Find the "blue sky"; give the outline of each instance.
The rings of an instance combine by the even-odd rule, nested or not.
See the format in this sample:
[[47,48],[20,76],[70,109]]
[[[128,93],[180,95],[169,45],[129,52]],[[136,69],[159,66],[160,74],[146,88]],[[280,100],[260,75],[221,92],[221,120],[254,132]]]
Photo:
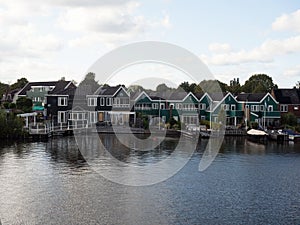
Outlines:
[[[196,54],[209,68],[216,78],[226,83],[235,77],[239,77],[242,83],[254,73],[265,73],[273,77],[275,83],[282,87],[293,87],[300,77],[300,2],[295,0],[236,1],[215,0],[207,1],[185,1],[165,0],[143,1],[118,0],[112,1],[105,0],[101,1],[95,0],[82,1],[78,0],[46,0],[42,2],[37,0],[28,1],[22,0],[8,1],[0,0],[0,81],[13,83],[19,78],[25,76],[31,81],[50,80],[57,80],[64,76],[66,79],[80,81],[93,63],[106,53],[121,45],[139,41],[150,40],[162,41],[178,45]],[[151,73],[176,83],[182,82],[185,76],[173,78],[174,70],[158,66],[150,68],[134,67],[130,70],[134,76],[127,72],[120,75],[114,82],[119,83],[131,84],[135,79],[152,76]]]

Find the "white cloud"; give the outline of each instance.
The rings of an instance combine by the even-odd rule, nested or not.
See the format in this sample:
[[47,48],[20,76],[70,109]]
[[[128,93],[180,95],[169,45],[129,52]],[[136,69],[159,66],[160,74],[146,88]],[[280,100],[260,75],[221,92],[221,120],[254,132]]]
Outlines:
[[290,78],[296,78],[300,79],[300,65],[298,65],[287,69],[283,72],[283,76]]
[[275,20],[272,24],[272,29],[276,31],[289,31],[300,32],[300,9],[290,14],[284,14],[277,18]]
[[67,31],[75,32],[78,36],[69,41],[70,46],[89,46],[101,43],[107,45],[113,45],[123,43],[132,40],[136,40],[139,36],[143,35],[149,31],[149,29],[170,28],[171,26],[169,15],[163,11],[163,18],[147,19],[144,16],[136,14],[137,8],[139,7],[139,3],[132,1],[120,1],[122,4],[107,4],[95,5],[94,7],[84,6],[68,7],[64,8],[59,17],[57,22],[58,26]]
[[231,46],[229,44],[225,43],[213,43],[209,45],[209,49],[211,52],[222,53],[228,52],[231,51]]
[[284,39],[272,40],[267,40],[258,47],[254,48],[251,50],[244,50],[227,52],[227,53],[214,54],[210,57],[205,55],[200,56],[205,62],[209,64],[220,65],[234,65],[243,63],[258,62],[264,63],[267,62],[272,62],[276,56],[292,53],[300,52],[300,36],[296,36]]

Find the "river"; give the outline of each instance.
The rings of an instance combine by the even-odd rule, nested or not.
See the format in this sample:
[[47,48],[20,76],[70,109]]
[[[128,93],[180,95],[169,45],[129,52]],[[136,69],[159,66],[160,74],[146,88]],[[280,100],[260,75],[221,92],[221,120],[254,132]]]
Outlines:
[[[266,145],[255,144],[242,137],[226,137],[217,156],[211,165],[204,172],[198,172],[199,163],[208,140],[202,140],[186,165],[172,177],[162,182],[148,186],[134,187],[111,182],[95,171],[85,160],[78,149],[74,137],[51,138],[48,142],[16,143],[0,143],[0,219],[3,225],[36,224],[82,224],[86,225],[91,224],[300,224],[300,143],[292,143],[281,145],[271,142]],[[128,162],[138,160],[143,166],[160,160],[170,153],[170,148],[177,145],[178,140],[174,138],[168,138],[164,145],[166,149],[155,150],[142,154],[136,151],[128,150],[119,155]],[[107,135],[103,137],[104,141],[116,139],[114,135]],[[118,148],[113,150],[118,153]]]

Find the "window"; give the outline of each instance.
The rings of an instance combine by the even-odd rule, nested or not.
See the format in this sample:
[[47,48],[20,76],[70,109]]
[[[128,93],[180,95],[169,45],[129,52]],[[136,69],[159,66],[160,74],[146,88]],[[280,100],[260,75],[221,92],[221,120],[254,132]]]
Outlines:
[[182,108],[182,104],[181,103],[177,103],[176,105],[176,109],[181,109]]
[[120,106],[120,98],[115,98],[114,101],[114,106]]
[[268,111],[271,112],[273,111],[273,105],[269,105],[268,107]]
[[298,106],[294,106],[294,110],[296,111],[300,109],[299,108]]
[[88,106],[97,106],[97,98],[88,98]]
[[67,97],[58,97],[58,106],[67,106]]
[[264,109],[264,105],[260,105],[260,111],[264,111],[265,107]]
[[207,104],[204,103],[200,104],[200,110],[206,110],[206,105]]
[[158,109],[158,104],[156,103],[152,103],[152,108],[154,109]]
[[58,111],[58,123],[65,123],[66,121],[66,112],[62,111]]
[[170,109],[174,109],[174,104],[172,102],[169,106]]
[[257,111],[258,113],[259,109],[259,105],[251,105],[251,111]]
[[106,104],[107,106],[111,106],[112,104],[112,98],[107,98],[106,100]]
[[288,112],[288,105],[280,105],[280,111],[283,112]]
[[222,104],[222,109],[226,111],[229,110],[229,105],[225,104]]
[[100,105],[103,106],[105,105],[105,100],[102,96],[100,99]]
[[97,112],[93,111],[91,112],[89,112],[89,122],[92,123],[96,123],[97,121]]
[[165,104],[164,103],[160,103],[160,109],[165,109]]
[[231,105],[231,111],[235,111],[236,109],[236,105]]
[[201,120],[206,120],[206,117],[205,116],[201,116]]
[[85,120],[86,118],[86,114],[83,112],[72,112],[69,117],[71,120]]

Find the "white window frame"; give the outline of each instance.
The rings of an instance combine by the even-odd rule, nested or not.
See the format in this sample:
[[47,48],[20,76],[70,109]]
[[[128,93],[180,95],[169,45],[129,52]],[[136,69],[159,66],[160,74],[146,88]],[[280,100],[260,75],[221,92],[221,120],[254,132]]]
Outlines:
[[158,103],[152,103],[152,109],[158,109]]
[[66,112],[64,111],[58,111],[58,123],[66,123]]
[[165,108],[165,104],[164,103],[160,103],[160,109],[164,110]]
[[90,111],[89,114],[89,122],[92,123],[96,123],[97,121],[97,112],[95,111]]
[[206,104],[205,103],[201,103],[200,106],[201,111],[202,110],[206,110]]
[[108,106],[112,106],[112,98],[107,98],[106,101],[106,105]]
[[231,107],[231,111],[235,111],[236,109],[236,105],[232,104]]
[[58,97],[58,106],[67,106],[68,104],[68,102],[67,97]]
[[102,97],[100,99],[100,106],[105,106],[105,99],[106,98]]
[[177,103],[176,105],[176,109],[182,109],[182,103]]
[[229,105],[227,104],[222,104],[222,108],[224,111],[228,111],[229,109]]
[[269,112],[273,112],[273,105],[268,105],[268,108],[267,108]]
[[283,112],[288,112],[288,105],[280,105],[280,111]]
[[88,106],[97,106],[97,98],[93,97],[94,98],[88,98]]
[[259,110],[259,105],[251,105],[251,111],[258,112]]
[[260,105],[260,110],[262,113],[265,109],[264,105]]
[[119,107],[121,103],[120,98],[114,98],[113,103],[114,101],[114,106]]

